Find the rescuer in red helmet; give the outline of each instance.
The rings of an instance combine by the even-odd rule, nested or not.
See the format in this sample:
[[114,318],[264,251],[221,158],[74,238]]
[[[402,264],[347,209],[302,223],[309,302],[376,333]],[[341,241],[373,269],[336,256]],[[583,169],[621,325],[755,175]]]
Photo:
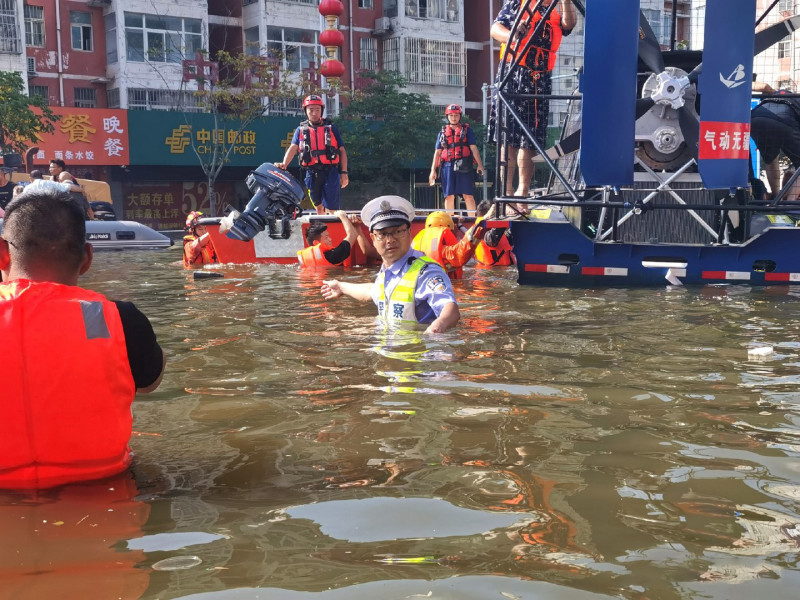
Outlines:
[[482,177],[484,170],[474,133],[467,123],[461,122],[462,110],[458,104],[449,104],[444,112],[448,122],[442,129],[437,139],[429,180],[431,187],[435,184],[436,176],[440,175],[445,202],[445,210],[453,211],[455,195],[461,195],[471,215],[475,212],[473,163],[477,164],[477,174]]
[[286,170],[294,157],[298,155],[306,186],[310,192],[310,197],[319,214],[334,213],[340,207],[340,188],[348,186],[349,178],[347,169],[348,161],[343,139],[337,127],[328,120],[323,118],[325,106],[322,96],[311,94],[304,99],[302,105],[307,119],[301,122],[296,130],[282,162],[274,164],[280,168]]

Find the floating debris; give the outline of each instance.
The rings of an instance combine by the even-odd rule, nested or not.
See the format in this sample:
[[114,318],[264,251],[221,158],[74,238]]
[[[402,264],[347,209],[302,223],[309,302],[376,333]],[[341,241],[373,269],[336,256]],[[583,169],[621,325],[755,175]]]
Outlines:
[[170,571],[190,569],[202,563],[202,559],[197,556],[176,556],[159,561],[151,566],[153,569],[159,571]]

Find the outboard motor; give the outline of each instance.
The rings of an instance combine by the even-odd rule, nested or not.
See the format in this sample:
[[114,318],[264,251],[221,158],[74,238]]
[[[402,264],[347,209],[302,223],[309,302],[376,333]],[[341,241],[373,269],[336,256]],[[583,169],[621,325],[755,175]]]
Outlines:
[[243,213],[233,212],[222,220],[221,229],[225,228],[227,237],[248,242],[260,232],[268,228],[270,237],[274,239],[285,239],[289,237],[291,230],[289,221],[298,217],[303,213],[300,205],[305,193],[303,187],[287,172],[269,163],[264,163],[246,177],[246,184],[253,195]]

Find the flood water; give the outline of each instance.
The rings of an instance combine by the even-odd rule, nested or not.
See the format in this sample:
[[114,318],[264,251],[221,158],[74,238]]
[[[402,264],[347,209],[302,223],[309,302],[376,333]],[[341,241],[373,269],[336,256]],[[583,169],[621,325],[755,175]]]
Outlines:
[[[470,271],[455,285],[463,320],[455,331],[425,339],[414,333],[386,334],[375,325],[375,307],[343,298],[327,304],[318,293],[321,275],[289,266],[232,266],[220,268],[225,278],[196,280],[179,265],[179,248],[166,251],[101,253],[81,284],[115,298],[134,301],[150,318],[168,357],[167,373],[159,390],[134,402],[135,488],[129,476],[25,497],[6,492],[0,495],[0,598],[305,599],[760,598],[793,598],[800,587],[797,538],[800,522],[800,288],[746,288],[566,290],[517,286],[515,271]],[[360,268],[340,275],[350,281],[371,281],[375,272]],[[749,358],[748,349],[771,346],[774,353],[758,360]]]

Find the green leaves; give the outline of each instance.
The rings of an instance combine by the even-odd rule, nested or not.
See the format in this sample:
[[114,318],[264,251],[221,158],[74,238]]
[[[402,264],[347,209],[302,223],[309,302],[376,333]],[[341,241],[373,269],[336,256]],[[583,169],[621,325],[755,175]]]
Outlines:
[[60,117],[54,114],[47,106],[45,100],[39,97],[27,97],[24,92],[25,88],[22,76],[16,72],[0,71],[0,152],[18,152],[23,155],[30,145],[35,144],[37,139],[37,134],[53,132],[54,124]]

